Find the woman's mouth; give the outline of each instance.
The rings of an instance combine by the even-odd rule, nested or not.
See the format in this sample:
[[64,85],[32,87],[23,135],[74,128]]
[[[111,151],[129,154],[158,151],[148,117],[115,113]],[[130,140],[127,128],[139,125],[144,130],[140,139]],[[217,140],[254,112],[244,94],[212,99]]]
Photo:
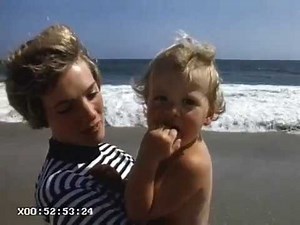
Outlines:
[[95,123],[82,131],[83,134],[90,134],[98,132],[100,127],[101,121],[99,121]]

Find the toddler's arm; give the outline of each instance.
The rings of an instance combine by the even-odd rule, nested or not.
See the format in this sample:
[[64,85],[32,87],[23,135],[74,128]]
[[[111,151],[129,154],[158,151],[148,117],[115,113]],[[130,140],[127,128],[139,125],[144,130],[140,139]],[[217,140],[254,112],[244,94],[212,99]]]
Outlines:
[[153,203],[155,191],[155,179],[156,175],[160,162],[167,158],[176,150],[180,147],[180,141],[178,138],[176,141],[177,131],[173,129],[167,129],[160,128],[151,130],[146,133],[141,144],[137,159],[134,166],[129,175],[126,187],[125,194],[125,202],[126,208],[129,218],[130,218],[136,221],[143,221],[148,220]]
[[165,159],[170,157],[179,147],[174,147],[176,135],[167,135],[160,131],[157,133],[152,134],[148,132],[144,138],[135,165],[132,170],[126,188],[125,195],[126,207],[129,218],[138,221],[144,221],[156,219],[167,215],[175,211],[185,203],[196,193],[202,188],[205,189],[210,181],[211,168],[211,164],[210,160],[202,159],[201,154],[180,160],[174,160],[169,170],[169,168],[161,174],[160,173],[163,168],[163,163]]

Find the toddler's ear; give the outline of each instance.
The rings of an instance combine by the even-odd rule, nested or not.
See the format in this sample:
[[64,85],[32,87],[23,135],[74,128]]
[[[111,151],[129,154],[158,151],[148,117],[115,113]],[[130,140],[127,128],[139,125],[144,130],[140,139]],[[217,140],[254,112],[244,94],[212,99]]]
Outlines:
[[143,112],[145,117],[147,117],[147,108],[146,104],[144,104],[142,106],[143,108]]
[[212,120],[211,117],[206,117],[204,121],[203,125],[207,126],[211,124]]

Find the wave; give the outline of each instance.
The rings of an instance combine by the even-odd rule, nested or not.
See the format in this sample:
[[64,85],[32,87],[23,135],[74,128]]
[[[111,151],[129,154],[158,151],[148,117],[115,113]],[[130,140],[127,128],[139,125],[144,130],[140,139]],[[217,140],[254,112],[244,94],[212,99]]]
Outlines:
[[[226,111],[218,120],[213,122],[210,126],[204,130],[234,132],[256,132],[277,131],[300,132],[300,86],[251,85],[223,84],[224,95],[226,102]],[[139,102],[136,96],[129,85],[103,85],[103,97],[105,104],[105,109],[106,121],[109,126],[131,127],[142,126],[146,126],[146,121],[144,116],[143,107]],[[5,94],[4,85],[0,83],[0,121],[11,122],[18,122],[22,121],[21,116],[13,109],[9,105]]]

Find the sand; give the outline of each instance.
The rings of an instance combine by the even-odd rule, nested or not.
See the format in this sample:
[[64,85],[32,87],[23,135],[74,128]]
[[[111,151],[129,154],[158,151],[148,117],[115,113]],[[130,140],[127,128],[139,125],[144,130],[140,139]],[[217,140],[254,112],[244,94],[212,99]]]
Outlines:
[[[211,225],[300,225],[300,135],[281,133],[237,133],[205,132],[204,136],[212,155],[214,170],[214,184],[211,217]],[[0,186],[0,208],[1,224],[5,225],[16,224],[42,224],[39,217],[25,216],[17,216],[17,207],[29,207],[35,205],[33,196],[35,181],[44,160],[48,147],[49,130],[34,131],[20,123],[0,123],[0,173],[1,177]],[[114,128],[108,127],[106,141],[119,146],[135,156],[145,128]]]

